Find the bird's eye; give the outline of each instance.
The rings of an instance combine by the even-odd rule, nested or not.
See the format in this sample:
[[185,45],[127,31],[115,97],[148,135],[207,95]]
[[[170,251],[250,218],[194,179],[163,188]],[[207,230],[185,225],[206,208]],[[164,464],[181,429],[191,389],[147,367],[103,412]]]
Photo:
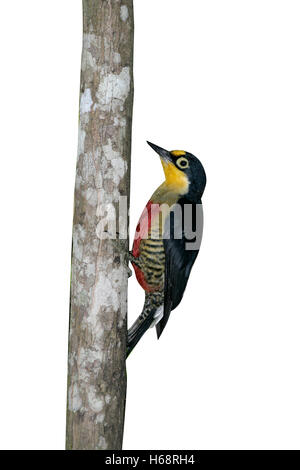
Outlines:
[[176,162],[177,166],[181,169],[185,169],[189,167],[189,164],[187,159],[183,157],[181,158],[179,158]]

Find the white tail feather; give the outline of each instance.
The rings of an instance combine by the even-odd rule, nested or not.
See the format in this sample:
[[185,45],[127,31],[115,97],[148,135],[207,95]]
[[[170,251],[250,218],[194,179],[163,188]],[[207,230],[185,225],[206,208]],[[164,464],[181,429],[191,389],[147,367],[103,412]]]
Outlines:
[[152,328],[153,327],[163,318],[164,310],[163,305],[162,305],[158,307],[153,317],[153,321],[150,327]]

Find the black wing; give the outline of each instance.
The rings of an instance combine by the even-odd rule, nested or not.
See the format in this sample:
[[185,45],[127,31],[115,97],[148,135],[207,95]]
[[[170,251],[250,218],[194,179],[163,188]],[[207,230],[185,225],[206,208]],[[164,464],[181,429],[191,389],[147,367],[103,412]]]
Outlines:
[[171,312],[178,306],[183,296],[192,267],[198,254],[201,242],[203,229],[203,213],[201,201],[197,204],[182,198],[178,202],[174,210],[166,221],[164,236],[165,260],[165,275],[164,298],[164,316],[156,326],[157,336],[159,338],[167,323]]

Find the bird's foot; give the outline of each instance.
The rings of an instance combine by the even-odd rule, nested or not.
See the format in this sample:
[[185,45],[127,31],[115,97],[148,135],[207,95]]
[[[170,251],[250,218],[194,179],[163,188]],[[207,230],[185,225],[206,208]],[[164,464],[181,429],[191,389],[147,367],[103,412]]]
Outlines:
[[131,268],[127,265],[126,265],[128,277],[129,279],[131,277],[133,273],[132,272]]
[[[127,252],[127,246],[126,248],[127,240],[119,239],[120,238],[109,237],[111,243],[118,254],[116,258],[115,257],[116,262],[117,262],[124,265],[126,269],[129,278],[133,275],[132,271],[128,265],[129,261],[131,261],[131,256],[134,258],[131,252]],[[116,235],[119,236],[119,232],[116,232]],[[109,236],[109,231],[104,231],[107,232]]]
[[130,262],[135,264],[136,266],[140,268],[141,266],[139,257],[135,257],[132,253],[132,251],[129,251],[128,254],[128,261],[130,261]]

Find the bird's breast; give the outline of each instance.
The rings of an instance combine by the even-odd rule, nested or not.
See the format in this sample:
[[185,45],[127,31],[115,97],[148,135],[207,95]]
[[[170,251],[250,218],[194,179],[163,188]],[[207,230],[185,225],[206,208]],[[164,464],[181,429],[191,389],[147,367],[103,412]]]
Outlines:
[[172,191],[166,184],[162,184],[155,192],[146,206],[141,216],[136,229],[132,252],[134,257],[139,258],[138,265],[133,264],[137,279],[140,284],[145,290],[149,292],[163,289],[164,285],[165,257],[163,238],[164,238],[164,229],[166,220],[170,213],[171,208],[177,201],[179,196]]

